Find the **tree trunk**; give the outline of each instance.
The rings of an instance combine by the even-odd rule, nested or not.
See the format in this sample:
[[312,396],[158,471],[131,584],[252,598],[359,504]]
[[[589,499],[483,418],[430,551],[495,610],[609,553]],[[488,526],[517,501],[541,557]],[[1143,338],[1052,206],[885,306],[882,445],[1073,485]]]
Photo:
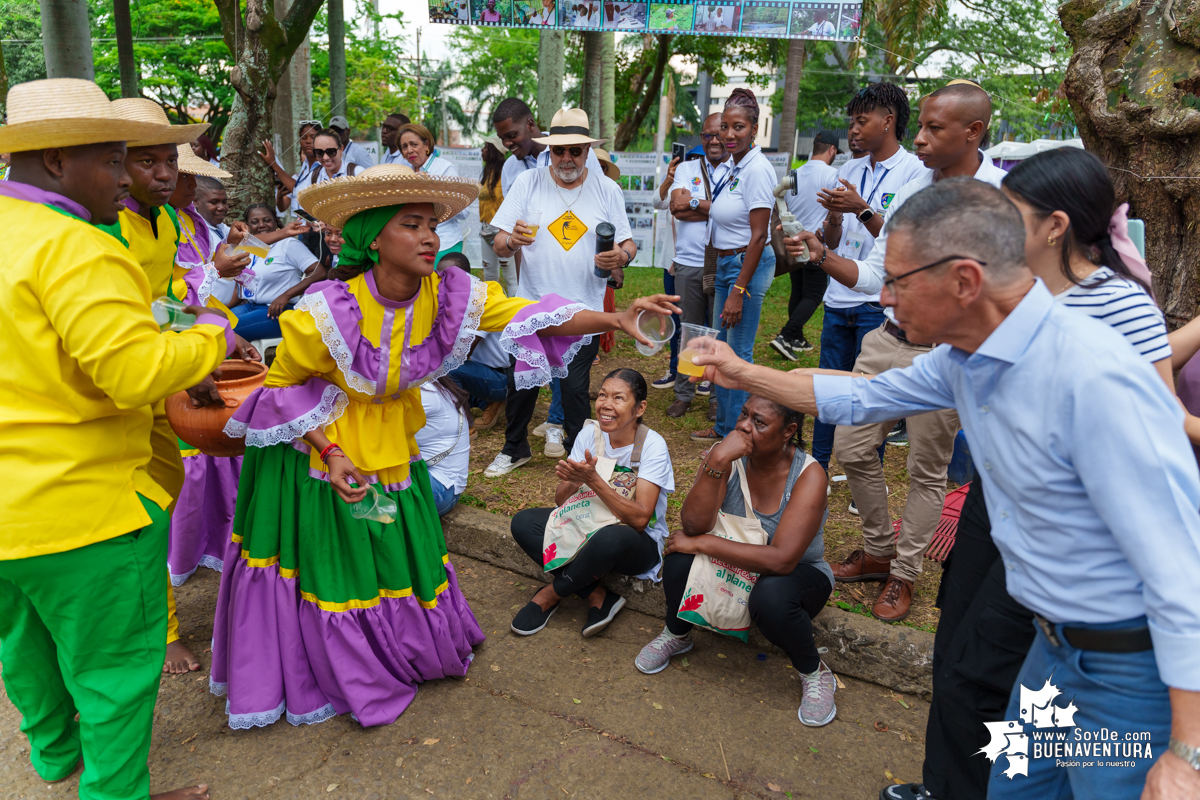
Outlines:
[[796,122],[800,83],[805,59],[805,41],[800,39],[791,39],[788,46],[781,118],[779,148],[780,152],[789,152],[792,158],[796,158],[795,147]]
[[1200,261],[1200,190],[1196,177],[1200,171],[1200,78],[1196,76],[1200,45],[1200,6],[1169,0],[1124,4],[1110,12],[1101,0],[1070,0],[1059,9],[1060,20],[1074,47],[1063,85],[1086,147],[1108,164],[1119,202],[1130,203],[1130,217],[1146,220],[1146,260],[1153,274],[1155,295],[1172,329],[1191,320],[1197,309],[1197,267]]
[[345,49],[345,27],[343,5],[343,0],[328,0],[328,45],[331,116],[346,115],[347,83],[347,71]]
[[598,130],[600,114],[602,71],[602,33],[589,31],[583,33],[585,66],[581,94],[582,108],[587,114],[594,135]]
[[[277,84],[275,103],[272,110],[274,135],[278,137],[277,159],[290,174],[297,174],[300,158],[296,151],[297,143],[297,131],[293,123],[293,92],[291,86],[291,68],[283,72]],[[274,8],[277,19],[285,16],[290,4],[289,0],[274,0]]]
[[[671,34],[659,34],[657,38],[657,50],[653,74],[643,90],[642,97],[630,118],[621,122],[616,131],[615,140],[612,144],[613,150],[624,150],[629,146],[649,111],[655,106],[661,89],[663,76],[670,54]],[[675,113],[672,107],[671,114]]]
[[599,138],[605,139],[608,146],[613,147],[616,128],[615,119],[615,80],[616,72],[615,57],[615,32],[603,32],[602,37],[601,51],[602,77],[600,100]]
[[542,30],[539,39],[538,85],[537,114],[541,130],[547,130],[554,115],[563,106],[563,80],[565,69],[565,32]]
[[274,204],[273,173],[257,154],[263,140],[272,137],[273,108],[279,79],[288,68],[291,56],[306,36],[323,0],[292,0],[288,14],[281,20],[276,18],[271,0],[246,0],[244,16],[239,0],[216,0],[221,22],[224,41],[233,55],[235,65],[230,72],[230,82],[236,93],[223,141],[221,165],[235,176],[227,185],[231,218],[238,218],[249,204],[259,202]]
[[122,97],[127,98],[139,97],[140,93],[137,66],[134,54],[129,0],[113,0],[113,16],[118,55],[118,63]]
[[75,78],[94,80],[94,68],[87,0],[39,0],[40,8],[44,56],[48,78]]

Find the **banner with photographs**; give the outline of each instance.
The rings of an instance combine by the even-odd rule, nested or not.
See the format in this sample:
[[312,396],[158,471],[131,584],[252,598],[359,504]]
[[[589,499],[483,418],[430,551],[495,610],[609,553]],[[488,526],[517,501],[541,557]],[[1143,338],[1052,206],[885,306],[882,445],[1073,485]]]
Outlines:
[[642,33],[684,33],[704,35],[853,41],[860,35],[862,2],[810,2],[806,0],[428,0],[430,21],[437,23],[478,25],[496,27],[609,30]]

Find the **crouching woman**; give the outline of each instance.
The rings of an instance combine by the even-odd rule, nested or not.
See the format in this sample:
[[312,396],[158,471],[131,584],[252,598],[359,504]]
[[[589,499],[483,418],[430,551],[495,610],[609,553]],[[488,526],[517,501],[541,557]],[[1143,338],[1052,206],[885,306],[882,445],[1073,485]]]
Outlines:
[[[595,404],[596,418],[577,435],[570,457],[558,463],[556,471],[560,481],[555,494],[556,508],[525,509],[513,518],[511,529],[514,539],[537,564],[549,567],[554,582],[540,589],[512,621],[512,631],[529,636],[543,629],[564,598],[574,593],[586,602],[589,611],[582,633],[586,638],[599,633],[625,604],[624,598],[600,585],[600,578],[611,572],[659,581],[662,547],[668,533],[665,521],[668,495],[674,491],[673,468],[665,439],[641,422],[648,403],[646,378],[632,369],[618,369],[605,377]],[[576,542],[585,531],[591,533],[572,559],[558,567],[554,564],[570,554],[573,539],[563,531],[573,531]],[[552,534],[546,535],[547,524],[553,519]]]
[[[834,719],[836,678],[821,661],[814,639],[811,621],[830,596],[834,584],[832,570],[824,559],[823,526],[826,515],[826,474],[802,448],[799,441],[802,414],[752,395],[741,409],[735,428],[710,450],[683,505],[681,515],[683,529],[671,532],[664,549],[663,579],[666,602],[666,625],[661,635],[643,648],[634,663],[642,673],[653,674],[665,669],[671,657],[692,650],[691,624],[677,617],[696,554],[760,576],[749,596],[750,617],[767,639],[786,652],[803,683],[803,699],[797,716],[804,725],[823,726]],[[716,527],[718,512],[730,517],[756,517],[768,537],[765,546],[736,542],[708,533]],[[747,477],[743,485],[738,469]],[[748,499],[741,486],[748,486]]]

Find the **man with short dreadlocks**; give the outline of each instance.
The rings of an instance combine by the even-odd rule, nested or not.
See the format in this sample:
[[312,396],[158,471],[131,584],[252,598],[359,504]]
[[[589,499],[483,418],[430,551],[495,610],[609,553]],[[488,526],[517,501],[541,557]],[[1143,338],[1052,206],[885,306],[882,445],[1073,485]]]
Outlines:
[[[830,212],[824,229],[828,245],[843,259],[859,261],[868,258],[882,229],[884,216],[902,185],[930,173],[921,160],[901,146],[909,119],[909,101],[903,90],[893,83],[872,83],[858,92],[848,104],[850,147],[866,151],[868,156],[850,161],[839,172],[840,189],[819,191],[819,200]],[[904,333],[884,315],[877,292],[867,295],[833,279],[826,288],[820,367],[851,371],[864,348],[864,337],[876,330],[903,339]],[[921,570],[921,548],[914,555],[904,550],[899,558],[856,550],[845,563],[832,565],[837,580],[853,582],[869,580],[887,581],[871,611],[879,620],[896,621],[908,616],[912,583]],[[891,553],[891,519],[887,509],[887,487],[855,479],[879,469],[856,469],[856,456],[869,460],[876,458],[874,447],[883,448],[880,441],[858,453],[841,452],[846,448],[838,446],[838,459],[846,473],[855,502],[850,505],[851,512],[862,515],[865,535],[870,543],[885,535],[887,552]],[[813,439],[813,456],[827,468],[835,443],[834,426],[816,421]],[[828,271],[824,256],[816,259]],[[939,493],[934,519],[942,501]],[[954,417],[950,437],[958,426]]]

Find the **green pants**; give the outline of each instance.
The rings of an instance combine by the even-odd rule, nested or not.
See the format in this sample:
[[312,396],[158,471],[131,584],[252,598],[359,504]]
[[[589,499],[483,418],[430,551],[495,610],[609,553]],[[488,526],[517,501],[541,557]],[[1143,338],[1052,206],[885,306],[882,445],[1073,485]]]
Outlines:
[[83,757],[85,764],[78,795],[86,800],[145,800],[149,795],[148,756],[154,710],[165,653],[167,602],[163,573],[167,555],[169,514],[141,497],[152,523],[140,530],[71,551],[16,560],[0,561],[0,660],[6,693],[23,717],[21,728],[30,741],[32,765],[45,781],[67,777]]

